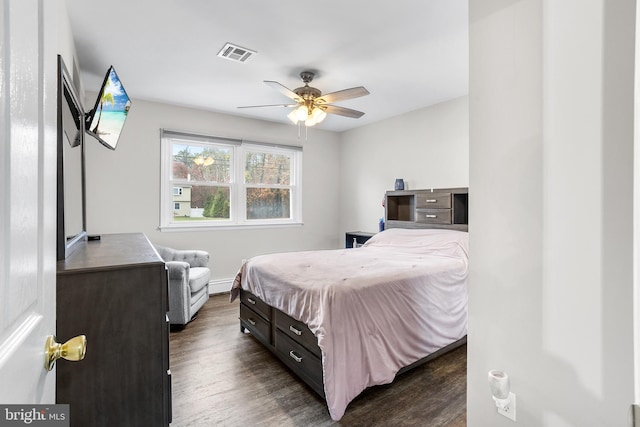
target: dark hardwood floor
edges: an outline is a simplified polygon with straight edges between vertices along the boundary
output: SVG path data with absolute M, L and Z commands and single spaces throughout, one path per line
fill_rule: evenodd
M 338 422 L 331 420 L 325 402 L 295 376 L 274 356 L 251 336 L 240 332 L 238 300 L 230 304 L 228 294 L 213 296 L 200 311 L 197 317 L 182 330 L 172 331 L 170 335 L 170 361 L 172 374 L 173 416 L 172 427 L 247 426 L 309 427 L 314 426 L 381 426 L 466 427 L 466 345 L 397 377 L 392 384 L 369 388 L 350 403 L 343 418 Z

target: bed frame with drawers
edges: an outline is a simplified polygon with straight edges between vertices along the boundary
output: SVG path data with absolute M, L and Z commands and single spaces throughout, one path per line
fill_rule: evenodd
M 315 336 L 305 324 L 270 306 L 248 291 L 240 289 L 240 326 L 242 332 L 249 332 L 270 350 L 314 391 L 324 398 L 323 374 L 321 352 Z M 407 191 L 388 191 L 385 196 L 385 216 L 387 228 L 443 228 L 468 231 L 468 188 L 448 188 Z M 398 374 L 405 372 L 456 348 L 466 343 L 466 336 L 461 339 L 401 369 Z

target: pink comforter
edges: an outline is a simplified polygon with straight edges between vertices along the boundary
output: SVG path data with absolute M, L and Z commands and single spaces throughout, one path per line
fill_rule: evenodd
M 367 387 L 392 382 L 398 370 L 465 336 L 467 327 L 468 233 L 449 230 L 424 230 L 390 229 L 373 236 L 362 248 L 353 249 L 294 252 L 265 255 L 252 258 L 240 270 L 231 291 L 231 301 L 237 297 L 240 287 L 250 291 L 268 304 L 305 323 L 316 336 L 322 353 L 325 397 L 332 420 L 340 420 L 350 402 Z

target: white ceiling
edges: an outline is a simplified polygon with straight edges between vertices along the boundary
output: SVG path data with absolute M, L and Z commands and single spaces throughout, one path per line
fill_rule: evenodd
M 241 109 L 237 106 L 288 103 L 288 98 L 264 84 L 263 80 L 274 80 L 291 89 L 302 86 L 298 73 L 305 70 L 316 71 L 316 77 L 311 85 L 326 93 L 356 86 L 365 86 L 371 95 L 335 103 L 341 106 L 366 112 L 360 119 L 330 115 L 318 127 L 325 130 L 342 131 L 468 94 L 468 0 L 404 0 L 384 1 L 358 0 L 319 0 L 304 2 L 296 0 L 113 0 L 66 0 L 85 90 L 97 92 L 108 67 L 113 65 L 133 102 L 137 99 L 163 102 L 254 118 L 287 123 L 286 115 L 289 110 L 277 107 Z M 227 41 L 258 52 L 244 64 L 217 57 L 217 53 Z

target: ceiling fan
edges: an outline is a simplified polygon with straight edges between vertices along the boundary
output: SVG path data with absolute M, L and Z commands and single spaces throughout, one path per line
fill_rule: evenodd
M 278 82 L 265 80 L 265 84 L 278 91 L 289 98 L 293 100 L 296 104 L 283 104 L 267 105 L 245 106 L 237 108 L 278 107 L 295 108 L 286 116 L 295 124 L 301 122 L 308 126 L 312 126 L 323 121 L 327 114 L 334 114 L 352 118 L 358 118 L 365 114 L 363 112 L 335 105 L 331 103 L 363 96 L 370 94 L 368 90 L 362 86 L 355 87 L 334 92 L 323 95 L 319 89 L 309 86 L 316 73 L 309 71 L 302 71 L 300 77 L 305 86 L 291 90 Z

